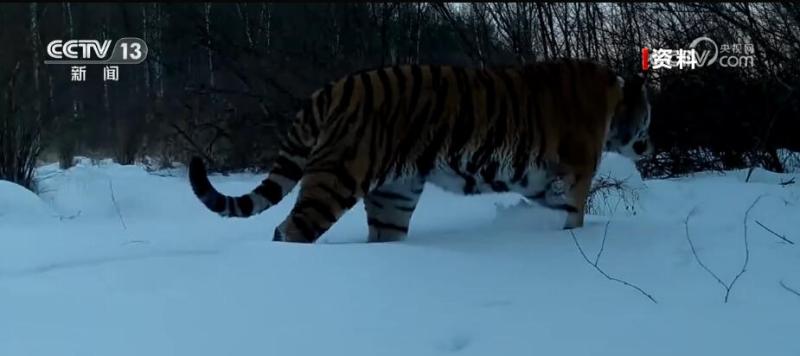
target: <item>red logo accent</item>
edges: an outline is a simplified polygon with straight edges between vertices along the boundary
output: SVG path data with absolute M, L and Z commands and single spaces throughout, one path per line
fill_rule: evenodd
M 642 48 L 641 53 L 641 61 L 642 69 L 643 71 L 647 71 L 649 67 L 649 49 L 647 48 Z

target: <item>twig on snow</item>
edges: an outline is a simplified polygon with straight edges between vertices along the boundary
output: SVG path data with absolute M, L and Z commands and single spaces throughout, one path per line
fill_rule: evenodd
M 76 214 L 66 216 L 62 215 L 59 215 L 59 221 L 70 220 L 72 220 L 80 216 L 82 211 L 80 210 L 78 210 Z
M 743 221 L 744 230 L 743 237 L 745 252 L 745 257 L 741 268 L 731 281 L 730 283 L 723 282 L 721 278 L 702 262 L 696 250 L 689 233 L 689 229 L 688 225 L 690 217 L 693 215 L 697 208 L 691 210 L 684 221 L 686 238 L 689 243 L 694 257 L 698 264 L 721 285 L 725 288 L 726 292 L 724 298 L 724 302 L 727 303 L 733 288 L 735 284 L 746 271 L 749 263 L 750 256 L 747 221 L 749 217 L 750 212 L 754 207 L 766 194 L 764 194 L 757 197 L 751 204 L 746 211 Z
M 602 254 L 604 250 L 605 244 L 606 243 L 608 230 L 611 220 L 608 220 L 605 225 L 604 229 L 604 233 L 600 249 L 599 249 L 594 261 L 594 266 L 598 266 L 597 265 Z
M 754 200 L 746 211 L 743 221 L 743 229 L 744 227 L 743 237 L 745 249 L 745 259 L 742 266 L 740 270 L 731 282 L 728 290 L 726 294 L 725 301 L 727 302 L 730 292 L 733 286 L 736 282 L 745 272 L 749 262 L 750 252 L 749 248 L 748 231 L 747 221 L 748 221 L 750 212 L 760 200 L 762 198 L 767 195 L 764 194 L 759 196 Z
M 695 206 L 689 213 L 684 221 L 685 231 L 685 235 L 690 246 L 690 248 L 695 259 L 698 264 L 721 285 L 725 288 L 727 293 L 729 289 L 727 284 L 721 280 L 721 278 L 708 267 L 702 261 L 697 253 L 696 249 L 692 240 L 689 233 L 689 229 L 688 224 L 691 217 L 697 211 Z
M 784 236 L 781 235 L 771 229 L 767 227 L 763 224 L 757 220 L 754 221 L 760 226 L 767 231 L 771 233 L 782 240 L 790 244 L 794 244 L 795 243 Z
M 789 292 L 794 294 L 800 297 L 800 291 L 797 290 L 792 288 L 785 284 L 785 282 L 781 280 L 779 283 L 781 286 L 783 288 Z
M 658 304 L 655 298 L 641 288 L 633 284 L 621 279 L 611 276 L 598 266 L 598 262 L 606 239 L 608 228 L 609 221 L 606 225 L 606 227 L 601 248 L 596 257 L 594 263 L 589 259 L 578 242 L 573 230 L 568 230 L 579 251 L 584 260 L 607 279 L 624 285 L 634 289 L 646 297 L 652 302 Z
M 109 187 L 111 199 L 124 230 L 128 230 L 122 214 L 115 197 L 112 180 L 110 178 L 109 180 Z

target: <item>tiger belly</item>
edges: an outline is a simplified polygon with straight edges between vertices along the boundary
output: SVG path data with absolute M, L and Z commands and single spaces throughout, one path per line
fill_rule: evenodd
M 548 173 L 544 170 L 532 168 L 518 181 L 513 180 L 511 170 L 500 167 L 494 175 L 480 174 L 470 174 L 466 172 L 457 171 L 450 167 L 439 166 L 430 173 L 426 180 L 446 191 L 462 195 L 469 195 L 490 193 L 514 192 L 530 198 L 540 197 L 545 191 L 549 182 Z

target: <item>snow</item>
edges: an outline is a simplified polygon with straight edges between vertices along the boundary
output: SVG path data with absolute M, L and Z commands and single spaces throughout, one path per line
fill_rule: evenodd
M 589 355 L 800 355 L 800 297 L 780 285 L 800 290 L 800 184 L 780 185 L 795 175 L 757 170 L 746 184 L 746 170 L 666 180 L 642 180 L 631 163 L 610 154 L 602 164 L 600 173 L 625 179 L 638 190 L 635 215 L 616 210 L 588 217 L 586 227 L 574 231 L 578 243 L 592 261 L 601 247 L 606 222 L 611 220 L 598 266 L 610 275 L 640 287 L 658 301 L 656 305 L 634 289 L 607 279 L 582 258 L 569 232 L 561 230 L 563 213 L 519 204 L 521 197 L 509 194 L 462 197 L 427 186 L 412 221 L 409 239 L 398 243 L 366 244 L 366 217 L 361 203 L 343 217 L 317 245 L 303 245 L 271 242 L 272 231 L 291 209 L 296 191 L 267 212 L 249 219 L 223 219 L 208 211 L 193 196 L 183 169 L 148 174 L 142 167 L 83 160 L 66 172 L 50 164 L 39 169 L 41 197 L 8 182 L 0 182 L 0 355 L 521 355 L 542 354 Z M 690 211 L 689 233 L 701 260 L 727 284 L 740 270 L 745 256 L 743 219 L 746 209 L 762 194 L 747 223 L 749 264 L 724 304 L 725 290 L 695 261 L 682 225 Z M 211 182 L 228 195 L 248 192 L 264 177 L 260 174 L 212 175 Z M 757 221 L 797 243 L 788 244 L 757 225 Z
M 8 181 L 0 180 L 0 210 L 0 219 L 27 219 L 30 221 L 45 218 L 50 214 L 50 210 L 46 204 L 34 193 L 19 185 Z

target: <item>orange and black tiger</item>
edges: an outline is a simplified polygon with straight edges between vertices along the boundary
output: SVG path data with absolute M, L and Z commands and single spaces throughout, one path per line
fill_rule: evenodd
M 650 108 L 643 78 L 638 75 L 624 81 L 608 68 L 589 61 L 562 59 L 514 67 L 478 69 L 439 65 L 403 65 L 358 72 L 331 83 L 313 93 L 298 113 L 282 142 L 270 173 L 251 193 L 236 197 L 223 196 L 210 184 L 202 160 L 193 157 L 188 172 L 195 195 L 211 210 L 227 217 L 247 217 L 261 212 L 276 204 L 300 182 L 299 196 L 289 216 L 274 230 L 274 241 L 314 242 L 363 197 L 367 214 L 370 242 L 401 240 L 407 235 L 410 220 L 426 182 L 460 194 L 513 191 L 550 207 L 568 211 L 565 228 L 582 227 L 587 195 L 603 151 L 616 151 L 635 159 L 651 150 L 648 135 Z

